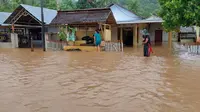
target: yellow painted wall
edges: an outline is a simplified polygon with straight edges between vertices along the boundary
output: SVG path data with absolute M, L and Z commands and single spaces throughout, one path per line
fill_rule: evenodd
M 112 36 L 111 41 L 116 42 L 118 41 L 118 28 L 116 27 L 112 27 L 111 36 Z
M 86 31 L 76 31 L 76 40 L 82 40 L 82 37 L 87 36 L 88 36 L 92 37 L 94 33 L 94 31 L 87 31 L 87 35 L 86 36 Z

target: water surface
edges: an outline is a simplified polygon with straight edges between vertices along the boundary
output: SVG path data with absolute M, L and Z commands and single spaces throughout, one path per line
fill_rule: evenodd
M 126 48 L 124 53 L 107 53 L 103 52 L 99 53 L 93 52 L 75 52 L 51 51 L 43 53 L 41 49 L 36 49 L 35 52 L 30 52 L 30 49 L 0 49 L 0 112 L 200 112 L 200 105 L 200 57 L 198 56 L 189 55 L 188 53 L 175 51 L 165 46 L 153 46 L 154 54 L 149 58 L 144 58 L 142 55 L 142 48 Z

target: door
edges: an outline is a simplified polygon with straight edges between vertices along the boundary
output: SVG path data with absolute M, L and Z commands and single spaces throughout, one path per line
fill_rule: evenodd
M 29 48 L 29 44 L 30 40 L 29 41 L 28 35 L 18 35 L 19 44 L 19 48 Z
M 123 31 L 123 43 L 127 46 L 133 46 L 133 29 L 131 28 L 124 28 Z
M 161 30 L 156 30 L 155 33 L 155 43 L 162 43 L 162 35 L 163 31 Z

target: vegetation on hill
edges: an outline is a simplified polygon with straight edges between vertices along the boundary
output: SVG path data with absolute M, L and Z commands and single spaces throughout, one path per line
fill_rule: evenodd
M 44 2 L 44 7 L 52 9 L 63 10 L 79 9 L 92 8 L 100 8 L 105 7 L 112 3 L 116 3 L 121 5 L 127 8 L 132 11 L 138 15 L 143 17 L 147 17 L 151 15 L 152 13 L 156 13 L 160 6 L 157 0 L 43 0 Z M 11 12 L 20 4 L 26 4 L 34 6 L 40 6 L 40 0 L 1 0 L 0 3 L 0 11 L 3 12 L 3 11 L 7 12 Z

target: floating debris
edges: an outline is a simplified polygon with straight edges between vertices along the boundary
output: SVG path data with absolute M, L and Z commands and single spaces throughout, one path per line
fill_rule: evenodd
M 73 49 L 68 49 L 65 51 L 81 51 L 81 49 L 77 48 L 75 49 L 71 48 Z

